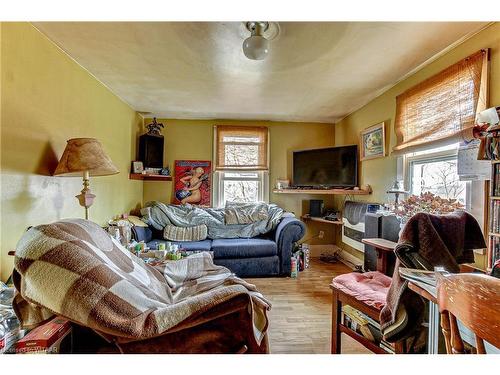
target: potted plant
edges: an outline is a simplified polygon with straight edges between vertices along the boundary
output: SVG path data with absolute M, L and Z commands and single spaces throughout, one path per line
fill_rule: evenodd
M 401 231 L 402 231 L 406 223 L 411 217 L 417 213 L 422 212 L 439 215 L 448 214 L 464 208 L 464 207 L 458 200 L 452 199 L 442 198 L 430 192 L 426 192 L 419 195 L 411 195 L 406 199 L 398 203 L 394 208 L 394 213 L 400 221 Z

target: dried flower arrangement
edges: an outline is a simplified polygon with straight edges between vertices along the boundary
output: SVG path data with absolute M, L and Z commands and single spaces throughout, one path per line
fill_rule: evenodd
M 430 192 L 420 193 L 420 196 L 412 195 L 405 200 L 399 203 L 394 209 L 394 213 L 401 219 L 403 223 L 411 217 L 417 213 L 424 212 L 434 214 L 444 214 L 451 213 L 464 207 L 460 202 L 455 199 L 450 199 L 442 198 Z

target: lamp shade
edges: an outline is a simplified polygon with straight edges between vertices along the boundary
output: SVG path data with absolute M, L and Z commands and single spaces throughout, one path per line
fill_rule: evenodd
M 67 141 L 66 147 L 55 171 L 53 175 L 76 176 L 82 176 L 83 173 L 88 171 L 90 176 L 98 176 L 111 175 L 119 173 L 118 169 L 104 151 L 102 146 L 98 140 L 93 138 L 75 138 Z

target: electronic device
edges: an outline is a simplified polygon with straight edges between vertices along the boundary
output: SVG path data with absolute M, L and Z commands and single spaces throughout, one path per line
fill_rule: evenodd
M 348 146 L 334 147 L 316 149 L 293 151 L 293 171 L 292 186 L 304 188 L 309 187 L 318 189 L 323 188 L 351 188 L 357 186 L 358 180 L 358 149 L 357 145 L 352 145 Z
M 315 200 L 313 199 L 309 201 L 309 215 L 312 217 L 321 217 L 323 214 L 324 208 L 324 204 L 323 200 Z
M 367 213 L 376 213 L 381 207 L 381 205 L 379 204 L 367 204 Z
M 365 236 L 365 217 L 368 204 L 364 202 L 345 201 L 342 217 L 343 224 L 342 229 L 342 242 L 350 246 L 359 251 L 364 252 L 364 245 L 361 241 Z
M 138 160 L 143 162 L 144 168 L 163 168 L 164 139 L 163 135 L 149 134 L 144 134 L 139 137 L 139 151 Z
M 381 238 L 395 242 L 399 241 L 398 240 L 400 228 L 400 223 L 395 215 L 387 215 L 375 213 L 366 213 L 365 218 L 365 238 Z M 377 251 L 373 246 L 365 245 L 364 248 L 364 271 L 375 271 L 377 268 Z M 395 260 L 395 255 L 392 253 L 388 253 L 387 275 L 391 276 L 394 270 Z
M 337 221 L 339 218 L 339 216 L 337 212 L 333 211 L 329 212 L 327 212 L 327 213 L 323 218 L 324 220 L 333 221 Z

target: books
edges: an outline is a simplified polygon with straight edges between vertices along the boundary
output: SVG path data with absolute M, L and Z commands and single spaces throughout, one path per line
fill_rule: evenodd
M 431 294 L 432 296 L 436 297 L 437 295 L 436 279 L 434 271 L 429 271 L 417 269 L 399 267 L 399 273 L 401 277 L 414 283 Z
M 68 320 L 60 317 L 56 317 L 49 322 L 35 328 L 28 333 L 16 343 L 15 349 L 16 353 L 39 353 L 58 352 L 59 346 L 65 337 L 66 337 L 70 334 L 71 324 Z
M 493 164 L 493 174 L 491 182 L 493 186 L 492 191 L 492 195 L 495 196 L 500 196 L 500 163 L 495 163 L 497 164 Z
M 500 261 L 500 237 L 498 236 L 490 236 L 489 241 L 489 250 L 490 248 L 489 255 L 488 264 L 489 264 L 491 268 L 499 259 Z
M 491 208 L 492 214 L 491 212 L 490 227 L 490 232 L 495 233 L 500 233 L 500 200 L 493 200 L 492 203 Z

